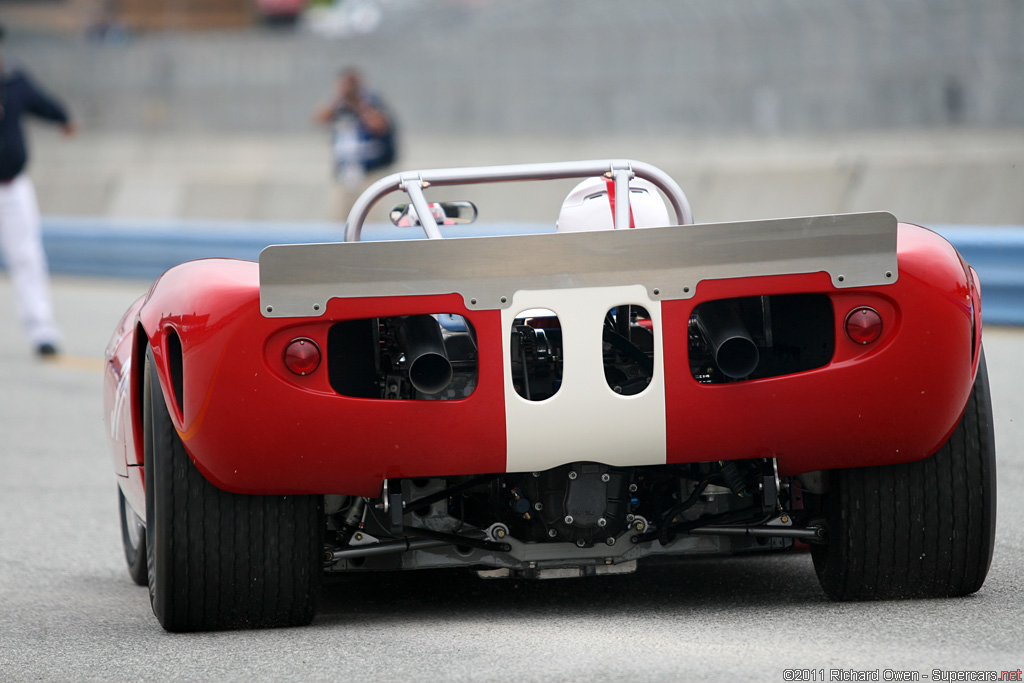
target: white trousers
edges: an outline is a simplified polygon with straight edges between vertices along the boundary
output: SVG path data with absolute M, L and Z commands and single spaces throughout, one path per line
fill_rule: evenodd
M 6 184 L 0 184 L 0 248 L 16 293 L 19 316 L 23 327 L 33 344 L 54 343 L 58 341 L 59 333 L 54 320 L 49 284 L 48 266 L 42 244 L 39 207 L 33 183 L 26 175 L 22 174 Z

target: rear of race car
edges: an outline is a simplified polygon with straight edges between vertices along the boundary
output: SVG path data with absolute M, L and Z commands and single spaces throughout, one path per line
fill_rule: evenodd
M 140 369 L 136 461 L 144 470 L 150 590 L 158 617 L 171 630 L 299 623 L 312 619 L 319 573 L 469 566 L 484 576 L 556 577 L 631 572 L 646 556 L 774 550 L 809 541 L 823 587 L 835 599 L 967 594 L 981 587 L 990 560 L 995 500 L 991 417 L 980 337 L 980 296 L 976 276 L 941 237 L 883 214 L 858 214 L 643 230 L 485 238 L 269 247 L 258 264 L 210 261 L 187 264 L 165 275 L 140 310 L 134 357 Z M 224 582 L 216 567 L 229 559 L 287 593 L 246 588 L 212 605 L 202 586 Z M 182 559 L 182 538 L 199 550 Z

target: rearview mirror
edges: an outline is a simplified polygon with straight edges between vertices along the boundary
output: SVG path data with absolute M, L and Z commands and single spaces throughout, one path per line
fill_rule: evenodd
M 478 213 L 477 208 L 471 201 L 452 201 L 450 202 L 432 202 L 428 204 L 435 221 L 439 225 L 469 224 L 475 221 Z M 416 211 L 412 204 L 402 204 L 393 208 L 390 213 L 390 219 L 393 224 L 399 227 L 411 227 L 420 225 Z

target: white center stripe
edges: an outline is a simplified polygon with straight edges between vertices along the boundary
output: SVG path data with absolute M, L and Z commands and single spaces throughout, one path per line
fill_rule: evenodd
M 541 470 L 578 461 L 592 461 L 621 466 L 666 464 L 666 429 L 661 304 L 650 299 L 643 285 L 610 287 L 517 291 L 510 307 L 502 311 L 507 447 L 507 468 L 511 473 Z M 563 382 L 555 395 L 543 401 L 529 401 L 518 395 L 512 385 L 509 332 L 517 314 L 528 309 L 550 309 L 558 315 L 563 335 Z M 602 330 L 606 313 L 611 309 L 626 304 L 641 305 L 650 313 L 655 332 L 654 378 L 646 390 L 634 396 L 618 395 L 609 387 L 604 375 Z

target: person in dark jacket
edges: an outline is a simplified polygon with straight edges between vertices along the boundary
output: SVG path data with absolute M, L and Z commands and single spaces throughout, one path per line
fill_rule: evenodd
M 40 213 L 33 183 L 25 172 L 29 154 L 21 121 L 22 115 L 31 115 L 58 124 L 65 135 L 74 135 L 75 127 L 66 110 L 59 102 L 45 93 L 21 70 L 6 71 L 0 58 L 0 250 L 6 263 L 17 297 L 19 315 L 25 331 L 41 357 L 51 357 L 57 355 L 59 332 L 53 315 L 47 263 L 41 240 Z
M 315 111 L 314 121 L 331 127 L 334 165 L 335 192 L 331 217 L 344 222 L 352 205 L 361 192 L 385 174 L 385 169 L 396 160 L 395 124 L 381 98 L 364 87 L 360 73 L 351 67 L 339 73 L 334 101 Z

